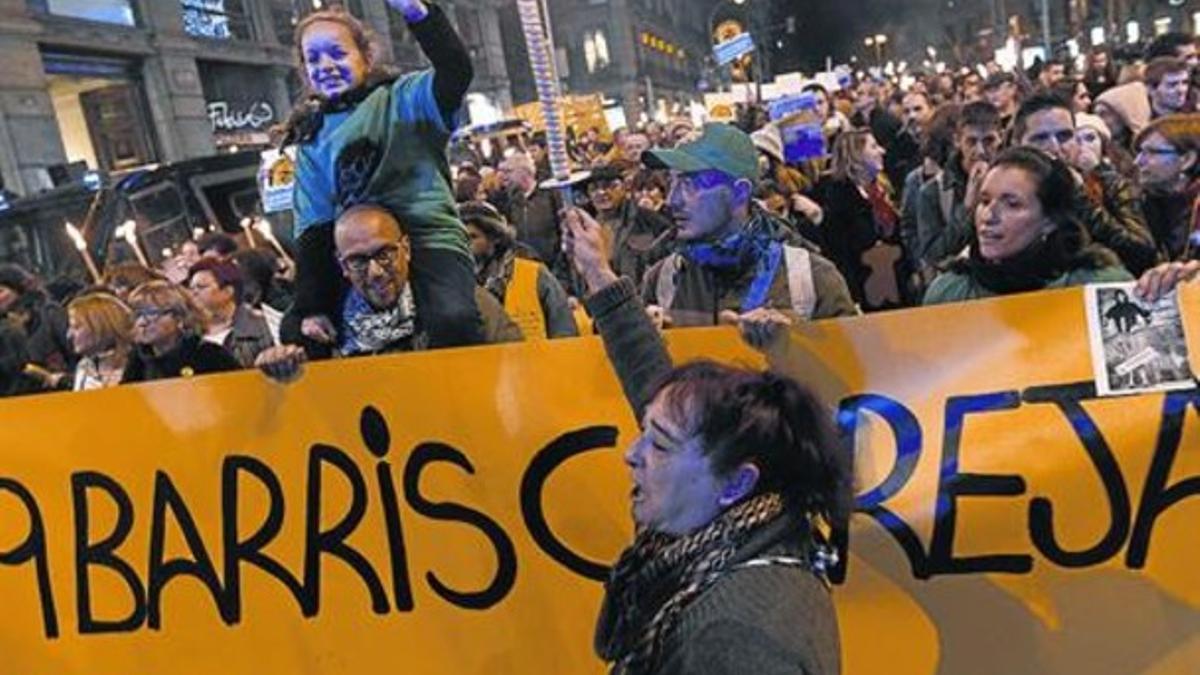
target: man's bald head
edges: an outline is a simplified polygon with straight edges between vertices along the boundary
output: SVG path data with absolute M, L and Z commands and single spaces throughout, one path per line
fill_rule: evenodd
M 399 242 L 407 237 L 398 220 L 387 208 L 374 204 L 361 204 L 352 207 L 343 212 L 336 222 L 334 233 L 335 245 L 339 256 L 345 255 L 345 248 L 364 237 L 387 242 Z

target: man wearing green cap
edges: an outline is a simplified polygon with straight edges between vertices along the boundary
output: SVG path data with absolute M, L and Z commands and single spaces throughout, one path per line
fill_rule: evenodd
M 752 197 L 758 174 L 757 152 L 750 137 L 732 126 L 712 123 L 705 125 L 699 137 L 672 150 L 648 150 L 641 158 L 649 168 L 671 170 L 671 189 L 667 201 L 676 230 L 676 251 L 648 269 L 641 290 L 646 303 L 662 310 L 664 323 L 674 326 L 701 326 L 732 322 L 736 316 L 761 308 L 781 310 L 807 320 L 857 314 L 845 281 L 834 265 L 800 240 L 794 245 L 784 240 L 797 239 L 753 202 Z

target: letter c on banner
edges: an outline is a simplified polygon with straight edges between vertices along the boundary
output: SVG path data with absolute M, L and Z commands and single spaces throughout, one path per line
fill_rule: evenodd
M 546 521 L 542 500 L 542 495 L 545 483 L 553 471 L 574 456 L 592 450 L 615 447 L 618 434 L 617 428 L 610 426 L 596 426 L 564 434 L 553 440 L 534 457 L 523 478 L 520 489 L 520 499 L 523 518 L 531 535 L 540 548 L 556 561 L 577 574 L 596 581 L 607 580 L 610 567 L 586 559 L 573 552 L 554 535 Z

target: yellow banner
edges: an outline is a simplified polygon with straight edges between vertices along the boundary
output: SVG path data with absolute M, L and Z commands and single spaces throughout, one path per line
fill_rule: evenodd
M 312 365 L 299 383 L 282 387 L 253 372 L 0 402 L 0 673 L 496 673 L 603 673 L 590 648 L 605 567 L 631 538 L 627 477 L 619 455 L 637 431 L 597 338 Z M 810 324 L 797 329 L 776 365 L 813 384 L 833 406 L 855 456 L 860 495 L 836 589 L 845 672 L 852 674 L 1107 673 L 1200 673 L 1200 391 L 1100 400 L 1094 397 L 1082 295 L 1068 291 Z M 728 329 L 671 332 L 673 355 L 762 363 Z M 1185 298 L 1195 354 L 1200 297 Z

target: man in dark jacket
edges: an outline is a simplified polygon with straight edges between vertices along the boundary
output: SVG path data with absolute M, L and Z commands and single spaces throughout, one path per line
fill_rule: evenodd
M 536 164 L 528 154 L 517 151 L 505 158 L 498 169 L 507 195 L 504 211 L 509 223 L 516 229 L 518 241 L 530 247 L 541 261 L 553 270 L 560 256 L 560 240 L 557 216 L 558 204 L 553 191 L 538 189 Z
M 640 282 L 649 266 L 666 256 L 670 252 L 668 239 L 672 224 L 666 217 L 637 205 L 628 195 L 625 179 L 621 168 L 616 165 L 603 165 L 593 169 L 586 186 L 587 193 L 595 210 L 597 220 L 604 228 L 612 243 L 610 251 L 612 265 L 618 274 Z
M 643 281 L 643 299 L 663 312 L 664 320 L 678 327 L 720 324 L 727 315 L 744 313 L 757 308 L 783 309 L 804 320 L 856 314 L 845 280 L 831 262 L 806 246 L 786 243 L 780 239 L 788 232 L 753 204 L 753 189 L 758 176 L 757 152 L 749 136 L 729 125 L 707 124 L 700 137 L 673 150 L 651 150 L 642 159 L 650 168 L 671 170 L 673 178 L 669 201 L 676 229 L 677 251 L 650 267 Z
M 942 172 L 920 188 L 917 205 L 917 258 L 923 266 L 932 268 L 945 259 L 958 254 L 968 245 L 972 233 L 971 216 L 987 166 L 1002 147 L 1003 135 L 1000 113 L 993 104 L 982 101 L 965 104 L 960 114 L 955 135 L 955 150 L 945 164 Z

